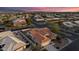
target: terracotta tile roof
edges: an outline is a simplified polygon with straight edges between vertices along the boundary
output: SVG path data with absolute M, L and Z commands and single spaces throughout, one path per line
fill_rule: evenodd
M 35 41 L 36 39 L 37 43 L 43 44 L 51 41 L 51 40 L 55 35 L 55 34 L 51 32 L 48 28 L 34 28 L 29 31 L 34 39 Z
M 46 37 L 41 34 L 40 33 L 40 32 L 32 30 L 31 32 L 32 36 L 36 39 L 38 39 L 38 42 L 42 43 L 48 41 L 50 39 Z
M 50 38 L 51 40 L 52 36 L 53 35 L 55 35 L 47 28 L 42 28 L 44 29 L 40 29 L 39 31 L 42 35 L 46 36 L 47 34 L 48 38 Z
M 33 28 L 31 32 L 35 31 L 39 33 L 43 36 L 47 36 L 50 40 L 51 39 L 57 34 L 52 33 L 48 28 L 34 28 L 34 30 Z
M 45 28 L 31 28 L 23 30 L 21 30 L 25 33 L 29 32 L 29 35 L 33 37 L 31 38 L 38 43 L 44 46 L 50 43 L 51 40 L 56 38 L 57 35 L 56 34 L 51 32 L 50 29 L 49 30 L 46 26 Z

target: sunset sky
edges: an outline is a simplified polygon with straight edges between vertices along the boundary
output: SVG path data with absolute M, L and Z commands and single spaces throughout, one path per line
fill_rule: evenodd
M 75 12 L 79 11 L 79 7 L 69 7 L 71 8 L 67 7 L 33 7 L 28 9 L 31 9 L 29 10 L 36 11 L 41 11 L 54 12 Z M 29 8 L 25 8 L 24 11 L 25 11 Z M 22 8 L 22 10 L 23 10 L 23 9 Z
M 0 11 L 23 11 L 27 12 L 34 11 L 38 11 L 51 12 L 79 12 L 79 7 L 0 7 Z

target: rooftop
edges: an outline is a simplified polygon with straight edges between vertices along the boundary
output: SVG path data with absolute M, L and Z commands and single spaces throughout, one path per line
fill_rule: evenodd
M 68 27 L 73 27 L 77 25 L 71 22 L 63 22 L 64 25 Z
M 32 28 L 34 29 L 30 29 L 30 30 L 26 32 L 30 32 L 30 35 L 35 39 L 32 39 L 37 41 L 37 44 L 39 41 L 42 45 L 43 44 L 47 42 L 51 41 L 51 39 L 55 39 L 56 35 L 57 34 L 52 33 L 48 28 Z M 46 44 L 47 45 L 50 43 Z
M 0 33 L 0 44 L 5 44 L 5 45 L 2 49 L 5 51 L 12 51 L 17 50 L 24 46 L 26 46 L 26 43 L 23 42 L 14 35 L 13 32 L 7 31 L 5 32 Z

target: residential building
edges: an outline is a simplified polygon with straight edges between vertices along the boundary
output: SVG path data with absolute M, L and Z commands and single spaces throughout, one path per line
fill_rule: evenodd
M 35 15 L 33 20 L 35 20 L 33 22 L 38 25 L 44 25 L 45 24 L 45 20 L 42 16 L 38 15 Z
M 52 40 L 56 39 L 56 37 L 57 35 L 53 33 L 47 28 L 32 28 L 34 29 L 24 30 L 23 30 L 25 34 L 27 31 L 27 35 L 31 36 L 31 39 L 39 45 L 41 46 L 45 46 L 49 44 L 51 41 Z
M 4 51 L 21 51 L 26 49 L 26 45 L 28 45 L 22 41 L 15 36 L 13 32 L 9 31 L 5 31 L 7 32 L 1 32 L 0 35 L 0 45 L 4 45 L 4 47 L 0 48 L 1 49 Z
M 77 23 L 75 24 L 79 25 L 79 21 L 74 21 L 74 23 Z
M 71 22 L 63 22 L 64 25 L 71 28 L 75 26 L 77 25 Z
M 27 24 L 26 20 L 22 18 L 23 19 L 20 18 L 18 18 L 12 21 L 15 28 L 16 27 L 18 26 L 25 27 Z

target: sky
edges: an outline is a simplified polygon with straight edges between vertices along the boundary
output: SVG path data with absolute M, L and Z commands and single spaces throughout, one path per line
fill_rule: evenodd
M 27 12 L 34 11 L 38 11 L 51 12 L 79 12 L 79 7 L 0 7 L 0 12 L 15 11 L 23 11 Z

